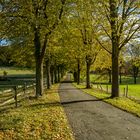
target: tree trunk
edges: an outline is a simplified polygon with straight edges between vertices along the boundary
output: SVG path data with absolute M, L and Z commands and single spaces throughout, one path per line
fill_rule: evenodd
M 120 85 L 122 82 L 122 76 L 120 72 Z
M 112 54 L 112 93 L 111 97 L 114 98 L 115 97 L 119 97 L 119 81 L 118 83 L 119 78 L 119 74 L 118 59 L 118 55 L 117 54 L 113 54 L 115 53 L 116 53 L 116 52 L 118 48 L 116 47 L 114 50 L 116 49 L 116 51 L 113 53 Z
M 137 78 L 139 70 L 139 68 L 135 66 L 133 66 L 133 74 L 134 80 L 134 84 L 137 84 Z
M 77 74 L 76 70 L 73 74 L 74 80 L 74 82 L 77 82 Z
M 57 72 L 56 66 L 54 69 L 54 82 L 57 83 L 58 83 Z
M 58 76 L 58 82 L 60 82 L 60 68 L 61 67 L 57 66 Z
M 118 17 L 117 4 L 116 0 L 112 0 L 108 1 L 110 2 L 110 17 L 111 33 L 112 49 L 112 94 L 111 96 L 112 98 L 120 96 L 119 95 L 119 81 L 118 83 L 119 75 L 119 67 L 118 63 L 119 51 L 119 39 L 117 31 L 117 21 Z
M 134 84 L 137 84 L 137 78 L 138 77 L 134 76 Z
M 86 62 L 86 88 L 91 88 L 90 83 L 90 63 L 88 62 Z
M 38 59 L 36 62 L 36 97 L 42 96 L 43 92 L 43 85 L 44 87 L 43 82 L 43 62 L 40 62 Z
M 77 85 L 81 84 L 80 83 L 80 60 L 78 58 L 77 63 Z
M 50 71 L 51 77 L 51 84 L 54 84 L 54 68 L 55 67 L 51 66 L 51 73 Z
M 113 82 L 112 81 L 111 72 L 110 68 L 108 71 L 109 79 L 109 83 Z
M 36 92 L 35 96 L 37 97 L 42 96 L 43 92 L 43 57 L 41 56 L 40 55 L 41 46 L 40 41 L 39 30 L 36 28 L 34 28 L 34 39 L 35 53 L 36 68 Z
M 51 81 L 50 68 L 50 62 L 49 58 L 46 62 L 46 69 L 47 75 L 46 73 L 47 77 L 47 89 L 50 89 L 51 85 Z
M 64 69 L 63 71 L 64 66 L 62 64 L 60 68 L 61 78 L 63 78 L 64 74 Z
M 120 81 L 120 85 L 122 82 L 122 77 L 121 68 L 120 66 L 119 76 L 120 74 L 120 80 L 119 78 Z

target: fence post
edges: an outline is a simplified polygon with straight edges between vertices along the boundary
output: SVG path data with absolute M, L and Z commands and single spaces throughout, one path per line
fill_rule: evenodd
M 14 86 L 15 96 L 14 94 L 15 105 L 17 108 L 17 86 Z

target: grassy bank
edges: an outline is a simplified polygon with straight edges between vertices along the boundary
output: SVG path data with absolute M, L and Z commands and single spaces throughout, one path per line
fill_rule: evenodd
M 0 108 L 0 140 L 52 140 L 72 140 L 73 138 L 71 130 L 69 127 L 64 111 L 60 103 L 58 93 L 57 94 L 58 85 L 54 85 L 52 89 L 46 91 L 44 95 L 40 98 L 37 100 L 33 98 L 27 98 L 23 100 L 18 104 L 21 105 L 17 108 L 14 108 L 14 105 L 9 104 L 9 105 Z
M 94 88 L 90 89 L 85 89 L 85 86 L 83 85 L 76 85 L 74 82 L 74 86 L 75 86 L 80 89 L 84 91 L 86 93 L 96 97 L 96 98 L 100 99 L 121 109 L 131 113 L 135 114 L 135 115 L 140 117 L 140 104 L 129 99 L 124 97 L 115 98 L 113 99 L 109 98 L 110 96 L 111 95 L 104 92 Z

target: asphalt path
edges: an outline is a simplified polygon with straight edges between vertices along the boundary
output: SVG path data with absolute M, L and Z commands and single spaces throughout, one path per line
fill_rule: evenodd
M 70 75 L 68 75 L 66 79 L 61 85 L 59 91 L 60 98 L 66 114 L 70 125 L 74 134 L 76 140 L 140 140 L 140 118 L 137 117 L 131 114 L 121 110 L 93 97 L 93 96 L 86 94 L 80 90 L 75 88 L 70 82 L 69 79 L 70 79 Z

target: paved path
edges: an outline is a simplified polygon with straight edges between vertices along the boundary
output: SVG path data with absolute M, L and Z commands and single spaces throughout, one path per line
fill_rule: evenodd
M 61 84 L 59 92 L 61 100 L 61 102 L 63 106 L 67 116 L 70 124 L 74 133 L 75 137 L 76 140 L 140 140 L 140 118 L 134 116 L 121 110 L 114 107 L 104 102 L 98 100 L 92 96 L 89 95 L 84 93 L 80 90 L 76 89 L 72 84 L 66 81 L 65 82 Z M 68 79 L 69 81 L 69 75 L 68 77 L 67 81 Z

